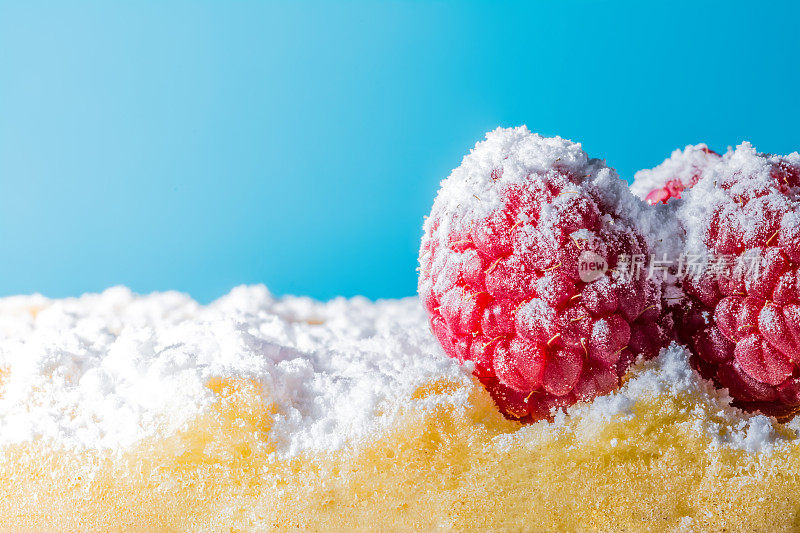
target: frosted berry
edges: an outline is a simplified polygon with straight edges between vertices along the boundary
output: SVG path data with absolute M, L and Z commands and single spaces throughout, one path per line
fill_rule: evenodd
M 702 176 L 721 160 L 721 156 L 708 148 L 705 144 L 688 145 L 683 151 L 675 149 L 670 158 L 654 168 L 642 170 L 636 173 L 631 188 L 632 192 L 643 199 L 649 204 L 667 203 L 671 198 L 681 198 L 682 192 L 696 185 Z
M 671 323 L 661 311 L 659 286 L 645 275 L 623 267 L 651 253 L 650 241 L 637 226 L 637 214 L 650 209 L 630 194 L 626 184 L 599 160 L 590 159 L 579 145 L 560 138 L 543 138 L 524 127 L 491 131 L 442 184 L 425 229 L 420 252 L 419 294 L 430 316 L 431 328 L 447 354 L 461 361 L 473 361 L 475 372 L 506 416 L 527 421 L 548 417 L 552 410 L 614 390 L 637 356 L 652 357 L 671 338 Z
M 748 143 L 731 152 L 688 194 L 678 212 L 687 234 L 687 255 L 702 259 L 702 266 L 693 270 L 683 281 L 683 288 L 688 298 L 677 314 L 679 336 L 693 347 L 695 367 L 706 377 L 728 390 L 737 406 L 784 418 L 800 410 L 800 246 L 800 156 L 796 153 L 783 157 L 757 153 Z

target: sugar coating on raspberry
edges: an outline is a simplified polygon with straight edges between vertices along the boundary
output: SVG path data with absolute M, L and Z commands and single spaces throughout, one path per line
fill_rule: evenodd
M 652 358 L 671 336 L 670 318 L 662 313 L 660 285 L 646 275 L 629 275 L 620 268 L 625 262 L 675 245 L 680 239 L 667 209 L 651 209 L 631 194 L 627 186 L 602 160 L 590 159 L 580 145 L 558 137 L 544 138 L 523 127 L 492 130 L 442 183 L 430 216 L 426 219 L 420 253 L 419 294 L 429 314 L 432 330 L 449 356 L 474 363 L 475 373 L 507 416 L 523 420 L 534 420 L 550 416 L 553 409 L 615 390 L 633 361 L 642 356 Z
M 651 205 L 665 203 L 672 198 L 681 198 L 683 191 L 696 185 L 702 176 L 721 160 L 721 156 L 702 143 L 695 145 L 689 145 L 683 150 L 674 150 L 669 158 L 654 168 L 641 170 L 636 173 L 630 191 Z
M 699 261 L 683 281 L 683 288 L 689 299 L 677 313 L 679 336 L 693 348 L 695 367 L 719 386 L 728 389 L 738 406 L 785 418 L 800 410 L 800 232 L 800 155 L 778 156 L 758 153 L 750 144 L 745 143 L 723 155 L 722 159 L 686 196 L 677 213 L 686 233 L 686 253 Z

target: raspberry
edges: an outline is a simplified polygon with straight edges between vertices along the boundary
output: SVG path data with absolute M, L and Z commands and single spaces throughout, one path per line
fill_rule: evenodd
M 666 203 L 672 198 L 680 198 L 683 191 L 696 185 L 700 178 L 721 160 L 721 156 L 708 148 L 705 144 L 688 145 L 683 151 L 675 150 L 670 157 L 655 168 L 642 170 L 636 173 L 630 190 L 652 206 L 660 202 Z
M 671 338 L 671 323 L 661 311 L 659 286 L 645 276 L 625 276 L 616 268 L 637 255 L 648 255 L 652 248 L 636 222 L 637 215 L 652 210 L 632 196 L 624 182 L 600 160 L 589 159 L 579 145 L 560 138 L 543 138 L 524 127 L 491 131 L 442 185 L 426 224 L 420 252 L 419 294 L 430 316 L 431 329 L 449 356 L 474 363 L 474 372 L 506 416 L 527 422 L 551 416 L 552 410 L 613 391 L 637 356 L 652 357 Z M 581 269 L 592 263 L 598 270 Z
M 687 255 L 704 258 L 704 264 L 683 280 L 683 289 L 688 298 L 677 315 L 679 337 L 694 349 L 693 363 L 699 372 L 722 388 L 727 388 L 736 405 L 742 408 L 784 418 L 800 410 L 800 237 L 800 156 L 796 153 L 783 157 L 758 153 L 746 142 L 728 153 L 686 197 L 677 214 L 685 226 Z

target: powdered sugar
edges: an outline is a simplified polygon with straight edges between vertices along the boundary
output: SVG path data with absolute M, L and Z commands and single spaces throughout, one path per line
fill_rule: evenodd
M 69 300 L 49 300 L 39 297 L 0 298 L 0 430 L 0 444 L 45 439 L 62 446 L 119 449 L 149 435 L 167 435 L 207 407 L 214 397 L 205 384 L 213 377 L 243 377 L 261 384 L 265 398 L 276 405 L 276 413 L 270 436 L 280 455 L 333 450 L 384 434 L 408 409 L 424 412 L 440 404 L 467 410 L 473 384 L 469 366 L 461 367 L 443 354 L 428 330 L 425 313 L 415 298 L 372 303 L 360 298 L 321 303 L 305 298 L 274 299 L 263 286 L 239 287 L 205 308 L 178 292 L 136 296 L 123 287 Z M 729 397 L 698 377 L 688 364 L 688 351 L 674 344 L 653 361 L 644 363 L 620 391 L 575 406 L 551 424 L 555 430 L 568 419 L 595 426 L 613 417 L 634 417 L 634 405 L 648 398 L 690 396 L 698 411 L 692 430 L 712 435 L 714 444 L 756 452 L 769 450 L 782 441 L 774 421 L 763 416 L 751 416 L 729 407 Z M 444 380 L 460 385 L 422 399 L 413 399 L 413 393 L 419 386 Z M 724 432 L 720 420 L 736 429 Z M 522 427 L 515 438 L 525 438 Z
M 441 225 L 437 232 L 441 235 L 456 235 L 468 233 L 476 223 L 482 222 L 503 207 L 503 193 L 514 187 L 532 185 L 532 176 L 543 175 L 557 171 L 572 175 L 591 189 L 593 198 L 599 201 L 601 210 L 611 212 L 624 223 L 640 230 L 656 255 L 671 254 L 676 256 L 682 245 L 680 230 L 671 207 L 658 206 L 654 210 L 629 194 L 626 185 L 612 168 L 607 167 L 602 160 L 590 158 L 579 144 L 559 137 L 546 137 L 530 132 L 525 125 L 513 128 L 498 128 L 486 134 L 486 140 L 477 143 L 475 147 L 441 184 L 430 216 L 425 220 L 424 231 L 429 232 L 434 221 Z M 566 189 L 542 207 L 544 213 L 575 201 L 583 192 L 576 187 Z M 562 209 L 568 215 L 569 209 Z
M 543 137 L 528 130 L 526 126 L 506 129 L 499 128 L 486 134 L 486 141 L 479 142 L 444 182 L 434 204 L 433 213 L 458 212 L 464 216 L 452 221 L 457 227 L 443 227 L 444 232 L 459 231 L 468 231 L 475 222 L 484 219 L 502 207 L 504 192 L 512 186 L 526 183 L 531 175 L 550 173 L 555 168 L 579 176 L 594 177 L 599 173 L 605 174 L 611 172 L 600 160 L 590 159 L 579 144 L 557 137 Z M 426 232 L 430 223 L 426 221 Z
M 683 150 L 676 150 L 672 152 L 671 157 L 652 169 L 641 170 L 636 173 L 630 191 L 643 200 L 652 192 L 667 187 L 670 182 L 674 182 L 674 186 L 678 195 L 684 189 L 692 188 L 699 180 L 705 174 L 719 162 L 720 156 L 708 148 L 705 144 L 689 145 Z
M 169 435 L 207 407 L 215 399 L 207 385 L 209 378 L 246 378 L 261 384 L 265 398 L 277 406 L 271 436 L 280 454 L 333 449 L 371 435 L 390 425 L 401 408 L 426 409 L 425 402 L 409 400 L 419 385 L 441 378 L 470 386 L 469 372 L 443 356 L 429 332 L 416 299 L 372 303 L 363 299 L 338 299 L 325 304 L 302 298 L 274 299 L 264 287 L 239 287 L 220 300 L 204 308 L 183 294 L 165 293 L 139 297 L 120 287 L 77 299 L 49 301 L 40 297 L 0 299 L 0 367 L 5 374 L 0 380 L 0 444 L 46 438 L 66 446 L 112 449 L 127 446 L 146 436 Z M 466 399 L 455 394 L 449 397 L 431 396 L 426 402 L 462 402 Z
M 710 438 L 710 451 L 723 448 L 745 451 L 749 453 L 770 453 L 779 445 L 794 441 L 797 435 L 796 421 L 789 424 L 793 429 L 787 433 L 786 428 L 767 416 L 747 414 L 730 406 L 730 398 L 724 389 L 720 390 L 701 378 L 690 366 L 690 353 L 684 346 L 674 343 L 662 351 L 657 358 L 640 364 L 635 370 L 631 379 L 618 391 L 595 399 L 592 403 L 579 404 L 558 415 L 555 422 L 556 426 L 566 427 L 569 422 L 576 422 L 582 428 L 601 428 L 612 419 L 635 419 L 636 404 L 643 401 L 663 401 L 667 398 L 690 399 L 691 412 L 685 424 L 687 430 Z

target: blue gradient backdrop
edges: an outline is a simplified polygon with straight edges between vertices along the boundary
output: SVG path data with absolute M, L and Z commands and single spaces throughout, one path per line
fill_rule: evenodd
M 401 296 L 416 292 L 416 254 L 422 219 L 429 209 L 439 182 L 484 132 L 499 125 L 528 124 L 531 129 L 580 141 L 592 156 L 603 157 L 629 179 L 636 169 L 656 165 L 674 148 L 702 141 L 719 150 L 749 138 L 760 150 L 782 153 L 800 148 L 799 10 L 794 3 L 550 1 L 534 2 L 72 2 L 0 2 L 0 294 L 39 292 L 59 298 L 123 283 L 140 292 L 177 288 L 207 302 L 239 283 L 264 282 L 277 294 Z

